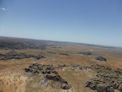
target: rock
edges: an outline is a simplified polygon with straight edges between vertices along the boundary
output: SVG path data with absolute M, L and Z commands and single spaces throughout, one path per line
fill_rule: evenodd
M 90 87 L 90 86 L 92 82 L 88 81 L 87 81 L 85 85 L 85 87 Z
M 118 88 L 119 91 L 122 92 L 122 84 L 120 84 Z
M 92 52 L 88 51 L 86 52 L 81 52 L 78 54 L 87 55 L 92 55 Z
M 88 87 L 92 89 L 92 90 L 96 90 L 97 83 L 96 85 L 96 83 L 92 81 L 91 83 L 91 81 L 87 81 L 86 85 L 84 86 L 87 87 Z
M 58 75 L 46 75 L 45 77 L 49 80 L 57 81 L 61 81 L 62 80 L 60 76 Z
M 122 92 L 122 81 L 121 83 L 122 78 L 122 74 L 121 71 L 122 73 L 121 69 L 117 68 L 118 69 L 114 69 L 110 67 L 97 64 L 98 65 L 92 65 L 92 68 L 95 72 L 96 70 L 97 75 L 96 73 L 96 78 L 90 79 L 90 81 L 87 81 L 85 87 L 88 87 L 92 89 L 93 87 L 93 91 L 95 87 L 96 84 L 96 89 L 95 90 L 98 92 L 114 92 L 115 90 L 115 89 L 120 91 L 121 92 Z
M 67 83 L 62 83 L 61 88 L 65 90 L 68 90 L 72 87 Z
M 86 83 L 86 86 L 84 87 L 89 87 L 90 89 L 95 90 L 98 92 L 114 92 L 114 87 L 111 86 L 106 84 L 100 83 L 96 84 L 98 83 L 94 81 L 96 80 L 92 81 L 90 83 L 90 81 Z
M 114 88 L 110 86 L 109 85 L 106 89 L 106 92 L 114 92 Z
M 98 84 L 96 90 L 98 92 L 106 92 L 106 85 L 104 84 Z
M 96 56 L 96 60 L 103 61 L 107 61 L 107 59 L 106 58 L 102 56 L 98 56 L 97 58 Z
M 119 88 L 118 87 L 118 84 L 114 81 L 113 80 L 110 84 L 110 86 L 114 88 L 115 89 Z
M 33 64 L 31 65 L 27 68 L 25 68 L 25 72 L 29 73 L 28 72 L 33 74 L 31 75 L 34 75 L 39 74 L 40 76 L 40 74 L 43 75 L 44 79 L 47 81 L 51 81 L 55 82 L 53 85 L 53 87 L 57 87 L 55 83 L 56 83 L 61 86 L 57 86 L 60 88 L 66 90 L 70 89 L 71 86 L 69 85 L 67 81 L 62 78 L 58 73 L 59 72 L 55 71 L 55 67 L 54 69 L 53 65 L 45 65 L 37 64 Z

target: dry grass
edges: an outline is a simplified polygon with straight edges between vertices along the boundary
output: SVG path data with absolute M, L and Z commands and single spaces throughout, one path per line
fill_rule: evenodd
M 12 60 L 4 61 L 0 61 L 0 92 L 65 92 L 62 90 L 51 88 L 49 85 L 48 87 L 36 86 L 34 89 L 32 86 L 39 82 L 38 78 L 36 78 L 33 80 L 25 76 L 24 71 L 23 69 L 27 67 L 31 64 L 34 63 L 47 64 L 51 64 L 55 65 L 60 64 L 74 64 L 87 65 L 99 63 L 100 64 L 107 65 L 113 68 L 122 68 L 122 54 L 118 54 L 114 52 L 110 51 L 106 49 L 93 47 L 87 46 L 73 45 L 71 46 L 66 46 L 58 48 L 53 48 L 49 47 L 48 49 L 44 50 L 29 49 L 27 50 L 17 50 L 17 52 L 25 53 L 30 54 L 38 55 L 38 54 L 46 56 L 46 59 L 35 60 L 31 58 L 31 59 Z M 69 91 L 67 92 L 95 92 L 91 90 L 86 88 L 84 90 L 84 85 L 87 80 L 95 76 L 95 72 L 93 71 L 77 71 L 79 72 L 73 71 L 59 71 L 59 74 L 65 79 L 72 85 L 72 89 Z M 105 56 L 106 58 L 107 56 L 108 62 L 106 63 L 101 63 L 95 60 L 95 55 L 91 56 L 84 56 L 77 54 L 80 51 L 89 51 L 89 50 L 96 54 Z M 61 55 L 58 53 L 68 53 L 69 55 L 70 56 Z M 0 50 L 0 53 L 4 53 L 8 51 L 9 50 Z M 47 52 L 49 51 L 56 52 L 56 54 L 52 54 Z

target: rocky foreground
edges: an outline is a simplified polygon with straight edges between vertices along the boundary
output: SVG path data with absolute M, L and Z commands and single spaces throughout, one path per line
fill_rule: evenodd
M 115 90 L 117 90 L 121 92 L 122 92 L 122 69 L 115 69 L 117 70 L 104 66 L 98 65 L 94 66 L 95 65 L 92 66 L 95 71 L 97 72 L 96 76 L 97 77 L 92 79 L 88 81 L 87 80 L 85 87 L 87 87 L 93 90 L 96 90 L 98 92 L 115 92 Z
M 46 87 L 48 85 L 49 81 L 52 81 L 56 83 L 58 85 L 55 85 L 51 84 L 51 86 L 58 88 L 60 88 L 66 90 L 70 89 L 71 87 L 69 83 L 60 76 L 53 66 L 54 65 L 43 65 L 39 64 L 41 65 L 37 64 L 33 64 L 31 65 L 27 68 L 25 68 L 25 72 L 32 76 L 40 76 L 40 77 L 41 79 L 40 78 L 42 85 L 44 84 Z M 42 79 L 43 76 L 43 80 L 41 80 Z
M 84 86 L 84 87 L 89 88 L 93 90 L 96 90 L 98 92 L 115 92 L 115 90 L 117 90 L 121 92 L 122 92 L 122 70 L 120 69 L 113 70 L 113 69 L 106 66 L 98 65 L 85 66 L 77 65 L 59 65 L 55 67 L 52 65 L 45 65 L 37 64 L 33 64 L 31 65 L 27 68 L 25 68 L 25 73 L 26 71 L 27 75 L 32 77 L 37 76 L 39 77 L 40 75 L 40 80 L 42 84 L 43 85 L 47 86 L 50 85 L 55 88 L 57 88 L 65 90 L 70 90 L 73 86 L 66 81 L 68 80 L 65 80 L 60 76 L 58 72 L 61 69 L 66 69 L 64 70 L 68 69 L 72 70 L 70 69 L 77 71 L 81 71 L 85 69 L 87 70 L 91 70 L 96 71 L 96 77 L 89 80 L 88 80 Z M 53 84 L 50 84 L 50 82 L 53 82 Z M 43 75 L 43 80 L 41 80 L 42 78 Z
M 119 69 L 114 69 L 107 66 L 106 65 L 94 64 L 87 66 L 89 65 L 71 64 L 55 64 L 57 65 L 45 64 L 34 63 L 26 66 L 26 69 L 24 66 L 22 70 L 24 74 L 22 74 L 19 72 L 12 72 L 10 73 L 9 71 L 4 73 L 0 73 L 0 92 L 122 92 L 122 70 L 118 68 Z M 92 76 L 94 75 L 90 75 L 94 73 L 96 75 Z M 12 91 L 9 91 L 10 90 Z

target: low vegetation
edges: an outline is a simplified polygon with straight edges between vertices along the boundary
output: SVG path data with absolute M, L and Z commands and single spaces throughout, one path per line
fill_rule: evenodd
M 121 48 L 111 48 L 99 46 L 89 45 L 85 44 L 69 43 L 62 43 L 50 41 L 43 41 L 27 39 L 9 38 L 4 38 L 0 37 L 0 92 L 122 92 L 122 52 Z
M 17 59 L 22 59 L 29 58 L 33 58 L 38 60 L 42 58 L 46 58 L 43 56 L 37 55 L 39 56 L 34 55 L 30 55 L 22 53 L 17 53 L 17 52 L 12 50 L 12 51 L 9 52 L 5 54 L 0 54 L 0 60 L 4 60 Z

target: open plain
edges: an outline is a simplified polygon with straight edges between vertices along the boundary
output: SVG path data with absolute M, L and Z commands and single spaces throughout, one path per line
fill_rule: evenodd
M 122 92 L 122 48 L 109 47 L 93 45 L 76 43 L 63 42 L 47 41 L 36 40 L 26 39 L 14 38 L 0 37 L 0 92 Z

